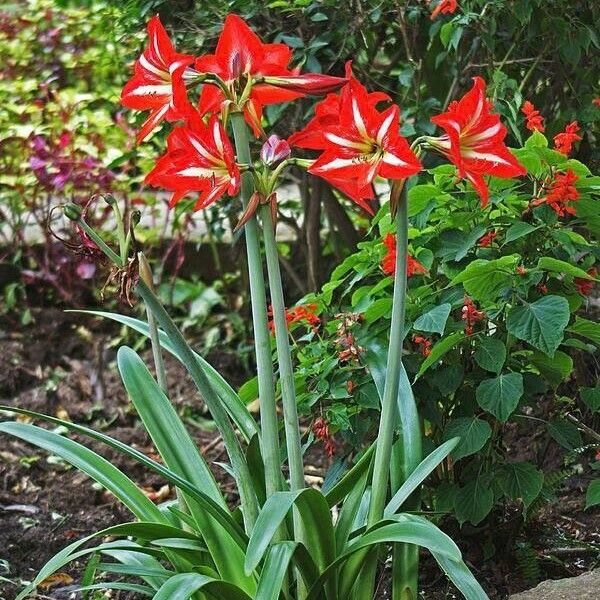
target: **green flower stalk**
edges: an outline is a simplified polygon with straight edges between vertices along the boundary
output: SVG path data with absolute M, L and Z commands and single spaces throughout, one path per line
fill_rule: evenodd
M 261 442 L 262 455 L 265 466 L 265 481 L 267 498 L 281 488 L 282 476 L 281 472 L 278 424 L 276 408 L 270 335 L 268 327 L 266 295 L 259 240 L 259 232 L 256 217 L 252 216 L 244 226 L 247 254 L 257 368 L 262 437 Z M 230 116 L 234 137 L 238 162 L 249 164 L 252 162 L 249 144 L 248 131 L 242 112 L 232 112 Z M 244 211 L 246 210 L 253 192 L 252 174 L 246 171 L 242 175 L 241 198 Z

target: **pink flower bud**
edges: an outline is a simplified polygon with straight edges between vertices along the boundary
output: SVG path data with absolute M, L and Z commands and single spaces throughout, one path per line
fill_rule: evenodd
M 260 155 L 262 162 L 270 166 L 287 159 L 291 153 L 291 149 L 287 141 L 281 139 L 276 135 L 271 135 L 261 148 Z

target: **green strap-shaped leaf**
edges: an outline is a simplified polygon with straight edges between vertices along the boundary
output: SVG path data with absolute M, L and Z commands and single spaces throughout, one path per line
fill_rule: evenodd
M 6 406 L 0 406 L 0 410 L 26 415 L 58 425 L 77 432 L 99 441 L 133 459 L 158 474 L 193 498 L 210 516 L 226 529 L 231 536 L 242 549 L 246 548 L 248 539 L 243 530 L 227 511 L 222 508 L 203 492 L 163 465 L 151 459 L 141 452 L 113 438 L 84 426 L 32 411 Z M 184 521 L 186 517 L 179 515 Z
M 218 372 L 206 360 L 196 353 L 194 353 L 196 359 L 203 369 L 210 382 L 223 402 L 225 408 L 232 419 L 241 432 L 247 443 L 259 431 L 256 422 L 246 407 L 233 389 Z M 127 326 L 147 337 L 150 335 L 148 325 L 143 321 L 123 315 L 101 311 L 72 311 L 108 318 Z M 181 361 L 180 356 L 164 331 L 160 330 L 159 337 L 161 346 Z
M 197 592 L 204 589 L 215 597 L 230 600 L 252 600 L 252 598 L 242 590 L 233 584 L 204 575 L 193 573 L 182 573 L 172 577 L 165 582 L 154 596 L 154 600 L 186 600 L 192 596 Z
M 109 590 L 116 590 L 132 592 L 137 595 L 141 595 L 150 597 L 154 596 L 155 590 L 149 586 L 119 582 L 106 582 L 80 587 L 75 589 L 74 592 L 82 592 L 98 590 L 108 591 Z
M 117 363 L 124 385 L 133 404 L 155 446 L 167 467 L 206 493 L 222 507 L 226 507 L 225 501 L 212 473 L 188 433 L 171 403 L 158 385 L 142 360 L 132 349 L 125 346 L 119 349 L 117 356 Z
M 330 491 L 324 495 L 331 508 L 345 498 L 354 488 L 359 479 L 370 469 L 375 450 L 374 442 L 363 454 L 356 464 L 332 487 Z
M 394 514 L 402 505 L 405 500 L 416 490 L 436 467 L 446 458 L 459 443 L 460 438 L 456 437 L 447 441 L 433 451 L 423 460 L 419 464 L 411 473 L 394 495 L 386 507 L 383 515 L 388 518 Z
M 288 542 L 276 543 L 269 548 L 261 574 L 255 600 L 278 600 L 282 592 L 282 585 L 285 579 L 287 570 L 295 551 L 298 546 L 298 542 Z
M 108 490 L 116 497 L 140 520 L 167 523 L 166 519 L 161 512 L 130 479 L 108 461 L 79 443 L 52 432 L 30 424 L 14 422 L 1 422 L 0 431 L 12 435 L 55 454 L 85 473 Z
M 468 600 L 489 600 L 488 596 L 465 564 L 462 560 L 453 560 L 447 556 L 433 551 L 431 553 L 442 569 L 455 586 L 463 595 Z
M 245 567 L 246 573 L 251 573 L 258 565 L 268 549 L 274 535 L 294 504 L 304 524 L 306 548 L 320 571 L 334 560 L 335 554 L 335 545 L 333 528 L 328 504 L 323 494 L 312 488 L 305 489 L 289 492 L 277 492 L 270 497 L 262 508 L 251 535 L 246 555 Z

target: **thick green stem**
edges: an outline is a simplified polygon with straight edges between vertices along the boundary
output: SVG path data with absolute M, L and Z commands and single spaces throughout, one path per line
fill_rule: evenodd
M 257 368 L 262 437 L 261 442 L 262 457 L 265 467 L 265 481 L 267 498 L 281 488 L 281 472 L 278 425 L 275 398 L 270 334 L 268 328 L 265 286 L 260 252 L 258 224 L 255 215 L 244 225 L 247 255 Z M 248 164 L 252 163 L 249 144 L 248 130 L 242 113 L 236 112 L 231 114 L 231 119 L 238 162 Z M 253 192 L 252 174 L 246 171 L 242 174 L 241 197 L 244 212 Z
M 287 453 L 288 459 L 290 486 L 292 490 L 298 490 L 305 487 L 304 469 L 295 388 L 294 374 L 291 356 L 288 327 L 286 319 L 285 306 L 274 225 L 270 208 L 265 204 L 261 210 L 269 286 L 275 331 L 284 420 Z M 299 512 L 294 508 L 293 517 L 295 540 L 299 542 L 305 541 L 302 522 Z M 298 575 L 298 600 L 306 596 L 306 591 L 302 578 Z
M 233 469 L 240 496 L 242 510 L 246 532 L 250 534 L 256 520 L 259 508 L 258 503 L 252 484 L 252 480 L 244 454 L 229 417 L 219 398 L 183 336 L 151 289 L 140 279 L 136 287 L 138 293 L 154 315 L 156 319 L 169 338 L 201 394 L 221 435 Z
M 401 370 L 407 278 L 408 214 L 407 206 L 406 185 L 404 185 L 398 204 L 396 216 L 396 261 L 391 324 L 389 340 L 386 374 L 374 462 L 371 497 L 367 522 L 369 528 L 382 518 L 388 491 L 390 462 L 392 455 L 392 448 L 397 411 L 397 400 Z M 371 552 L 365 559 L 365 567 L 362 572 L 363 580 L 360 586 L 360 594 L 366 598 L 372 597 L 375 579 L 376 563 L 376 552 Z

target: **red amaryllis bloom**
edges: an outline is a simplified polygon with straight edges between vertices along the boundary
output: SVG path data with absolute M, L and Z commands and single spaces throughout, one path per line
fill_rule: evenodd
M 290 144 L 324 151 L 308 170 L 312 174 L 320 176 L 348 196 L 372 215 L 372 210 L 367 201 L 375 197 L 373 182 L 376 176 L 391 179 L 404 179 L 420 171 L 422 166 L 404 138 L 399 133 L 399 108 L 394 105 L 380 113 L 374 105 L 386 96 L 379 93 L 370 94 L 352 75 L 348 64 L 349 83 L 343 88 L 338 97 L 328 96 L 317 108 L 317 115 L 304 130 L 290 137 Z
M 433 20 L 440 14 L 453 14 L 457 10 L 458 6 L 457 0 L 440 0 L 439 2 L 431 14 L 430 19 Z
M 228 91 L 227 95 L 217 86 L 205 84 L 202 90 L 199 107 L 201 114 L 219 112 L 224 105 L 231 102 L 244 104 L 237 107 L 244 110 L 245 117 L 257 137 L 262 133 L 261 122 L 263 106 L 292 100 L 311 93 L 320 94 L 339 87 L 345 83 L 345 79 L 318 74 L 298 75 L 297 70 L 290 70 L 289 65 L 292 56 L 291 49 L 284 44 L 264 44 L 239 16 L 228 15 L 214 53 L 196 59 L 195 68 L 202 73 L 215 74 L 224 81 Z
M 147 28 L 149 39 L 148 46 L 134 65 L 134 75 L 126 84 L 122 91 L 121 98 L 122 105 L 129 108 L 140 110 L 151 110 L 150 115 L 143 125 L 137 136 L 138 143 L 144 140 L 162 120 L 174 121 L 184 117 L 177 104 L 182 104 L 176 100 L 179 95 L 185 97 L 185 84 L 184 80 L 186 67 L 194 62 L 193 56 L 175 52 L 173 45 L 160 21 L 159 17 L 155 16 L 149 22 Z
M 546 195 L 531 202 L 531 206 L 538 206 L 542 204 L 546 204 L 555 211 L 558 216 L 564 216 L 567 214 L 576 215 L 576 209 L 568 203 L 579 200 L 580 195 L 575 185 L 579 178 L 572 169 L 568 169 L 565 173 L 557 173 L 550 184 Z
M 595 282 L 593 279 L 578 278 L 574 278 L 574 283 L 578 293 L 584 296 L 589 296 L 594 286 Z M 587 274 L 596 279 L 598 273 L 596 268 L 593 267 L 587 271 Z
M 498 233 L 497 231 L 491 231 L 479 238 L 478 242 L 478 246 L 481 247 L 488 247 L 492 245 L 493 240 L 497 237 Z
M 481 198 L 482 207 L 487 206 L 489 199 L 489 191 L 484 179 L 485 175 L 507 178 L 525 175 L 526 170 L 509 151 L 504 142 L 507 131 L 497 115 L 491 112 L 493 105 L 486 97 L 486 89 L 484 79 L 475 76 L 473 88 L 459 100 L 452 102 L 446 112 L 430 119 L 446 131 L 446 135 L 436 138 L 428 138 L 429 143 L 455 164 L 458 170 L 458 176 L 469 180 Z
M 396 245 L 396 239 L 394 235 L 388 234 L 384 239 L 384 243 L 387 249 L 386 255 L 384 257 L 381 264 L 383 272 L 389 275 L 393 275 L 395 272 L 397 250 Z M 416 274 L 423 274 L 427 273 L 426 267 L 420 263 L 412 256 L 408 255 L 407 258 L 407 277 L 410 277 Z
M 167 153 L 159 159 L 155 167 L 146 177 L 146 183 L 172 191 L 173 195 L 169 206 L 174 206 L 181 198 L 192 192 L 199 192 L 199 198 L 195 205 L 194 210 L 206 208 L 215 202 L 225 193 L 231 196 L 237 194 L 240 184 L 240 173 L 235 161 L 235 155 L 230 141 L 216 115 L 212 116 L 206 125 L 197 113 L 190 112 L 185 126 L 175 128 L 167 140 Z
M 565 131 L 558 134 L 554 137 L 555 149 L 559 152 L 567 156 L 571 153 L 573 143 L 582 139 L 582 137 L 578 134 L 579 130 L 578 121 L 574 121 L 566 126 Z
M 525 101 L 521 108 L 521 112 L 525 115 L 526 119 L 526 128 L 532 131 L 544 132 L 543 118 L 539 112 L 535 107 L 530 101 Z

